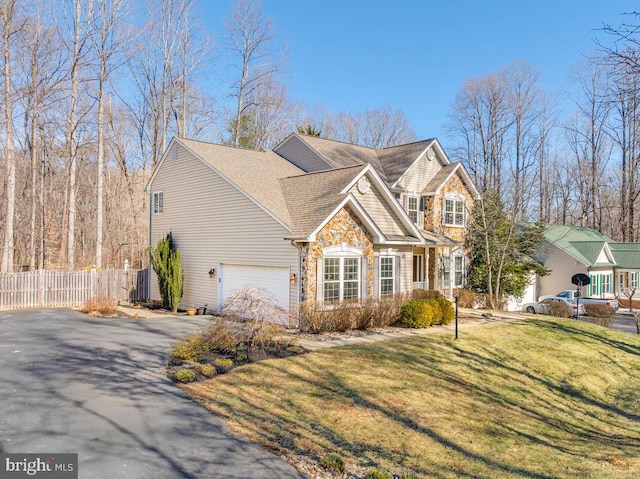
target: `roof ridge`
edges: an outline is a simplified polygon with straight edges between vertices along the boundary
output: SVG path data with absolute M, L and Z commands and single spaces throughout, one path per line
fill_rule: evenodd
M 394 148 L 416 144 L 426 142 L 430 142 L 437 139 L 434 136 L 433 138 L 429 138 L 421 140 L 418 140 L 406 143 L 396 144 L 398 145 L 387 146 L 380 148 L 375 148 L 376 151 L 389 149 Z
M 364 145 L 361 145 L 341 140 L 338 140 L 330 138 L 322 137 L 301 133 L 297 133 L 298 135 L 309 138 L 313 138 L 321 140 L 344 144 L 346 145 L 369 149 L 374 151 L 377 149 L 376 148 Z
M 363 163 L 359 164 L 345 167 L 335 168 L 330 168 L 328 169 L 309 172 L 306 172 L 299 175 L 285 177 L 280 179 L 307 177 L 314 175 L 326 173 L 331 173 L 342 172 L 349 169 L 356 169 L 356 168 L 360 169 L 364 166 L 365 167 L 369 165 L 368 163 Z
M 175 138 L 180 141 L 184 141 L 202 143 L 207 145 L 225 147 L 246 151 L 262 153 L 266 153 L 271 152 L 276 153 L 272 150 L 268 149 L 267 150 L 263 149 L 256 149 L 233 145 L 202 140 L 179 137 L 176 136 Z

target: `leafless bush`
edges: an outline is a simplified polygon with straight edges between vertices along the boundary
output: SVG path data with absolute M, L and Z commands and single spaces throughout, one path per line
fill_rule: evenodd
M 226 319 L 237 323 L 234 327 L 229 327 L 229 321 L 225 326 L 230 337 L 225 336 L 219 329 L 215 331 L 223 344 L 235 341 L 234 352 L 244 342 L 248 356 L 252 350 L 264 350 L 268 347 L 282 348 L 287 341 L 283 337 L 286 327 L 297 326 L 297 320 L 287 311 L 280 307 L 276 299 L 266 290 L 259 288 L 244 288 L 233 291 L 221 309 L 221 316 Z
M 333 305 L 325 305 L 321 303 L 310 301 L 301 305 L 301 311 L 302 325 L 304 330 L 311 333 L 332 332 L 341 332 L 353 329 L 365 330 L 384 327 L 397 323 L 399 319 L 401 306 L 411 296 L 406 294 L 389 295 L 377 300 L 370 298 L 358 303 L 352 302 L 345 302 Z
M 355 328 L 360 307 L 357 303 L 347 302 L 338 303 L 334 305 L 324 305 L 318 302 L 309 301 L 301 305 L 301 313 L 303 329 L 307 332 L 313 333 L 330 332 L 343 332 Z
M 550 315 L 555 317 L 566 318 L 570 318 L 574 316 L 574 312 L 569 306 L 564 303 L 560 301 L 553 301 L 549 303 L 548 310 Z
M 585 311 L 588 317 L 588 321 L 601 326 L 609 328 L 615 320 L 615 311 L 610 307 L 606 305 L 602 304 L 585 304 Z
M 478 307 L 483 304 L 486 304 L 486 300 L 482 296 L 475 292 L 471 290 L 465 289 L 458 289 L 458 303 L 459 307 L 464 308 L 469 308 L 474 309 Z
M 107 316 L 115 314 L 117 311 L 117 300 L 113 298 L 103 297 L 98 298 L 91 298 L 86 301 L 82 307 L 82 311 L 92 316 Z

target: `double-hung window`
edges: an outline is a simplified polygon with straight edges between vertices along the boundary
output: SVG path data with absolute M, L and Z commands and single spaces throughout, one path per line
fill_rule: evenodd
M 161 191 L 159 192 L 155 192 L 153 193 L 152 204 L 152 211 L 154 215 L 161 214 L 163 213 L 163 192 Z
M 418 224 L 419 216 L 419 198 L 416 196 L 407 196 L 406 210 L 409 217 L 414 224 Z
M 602 276 L 602 294 L 610 294 L 611 292 L 611 275 L 609 274 L 605 274 L 603 275 Z
M 457 288 L 462 288 L 464 285 L 464 256 L 458 255 L 453 257 L 454 261 L 454 286 Z
M 454 282 L 452 286 L 456 288 L 463 288 L 465 281 L 465 257 L 459 253 L 455 253 L 451 256 L 445 256 L 443 259 L 443 284 L 448 288 L 452 277 Z
M 629 287 L 632 288 L 637 288 L 638 286 L 638 281 L 639 273 L 637 272 L 631 272 L 629 275 Z
M 444 200 L 444 224 L 450 226 L 465 226 L 465 202 L 459 199 L 448 198 Z
M 329 302 L 337 302 L 347 300 L 358 299 L 360 290 L 360 257 L 328 257 L 324 259 L 324 292 L 324 301 Z
M 379 272 L 380 278 L 380 295 L 384 295 L 393 294 L 395 290 L 395 256 L 380 256 L 380 268 Z

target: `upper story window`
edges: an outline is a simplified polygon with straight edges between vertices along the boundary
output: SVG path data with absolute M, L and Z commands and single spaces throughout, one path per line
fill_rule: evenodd
M 416 224 L 418 223 L 419 213 L 419 198 L 416 196 L 407 196 L 407 205 L 406 210 L 408 215 L 413 223 Z
M 466 209 L 464 200 L 457 198 L 445 198 L 444 203 L 444 224 L 450 226 L 465 226 L 465 213 Z
M 153 214 L 162 214 L 163 212 L 163 193 L 162 191 L 160 192 L 154 192 L 153 194 L 152 205 L 152 210 Z

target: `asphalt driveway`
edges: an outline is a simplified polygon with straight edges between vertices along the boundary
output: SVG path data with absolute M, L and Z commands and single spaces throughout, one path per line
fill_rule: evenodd
M 300 478 L 304 477 L 283 461 L 252 443 L 232 435 L 218 418 L 184 396 L 164 375 L 164 367 L 171 344 L 175 338 L 200 328 L 202 318 L 174 318 L 130 320 L 90 318 L 69 308 L 0 312 L 0 453 L 79 453 L 79 478 L 223 478 L 227 479 L 276 478 Z

